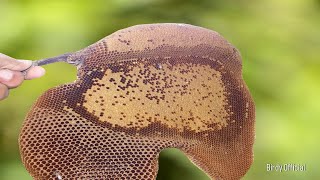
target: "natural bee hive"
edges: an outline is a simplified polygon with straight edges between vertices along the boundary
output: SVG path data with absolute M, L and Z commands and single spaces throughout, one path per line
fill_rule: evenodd
M 179 148 L 199 167 L 214 179 L 238 179 L 246 173 L 253 160 L 253 153 L 255 110 L 253 101 L 242 77 L 242 64 L 239 52 L 216 32 L 196 26 L 180 24 L 152 24 L 150 25 L 140 25 L 121 30 L 80 51 L 63 56 L 70 62 L 78 62 L 78 78 L 75 82 L 50 89 L 39 98 L 26 117 L 19 139 L 22 160 L 29 173 L 36 179 L 155 179 L 157 174 L 159 152 L 166 148 Z

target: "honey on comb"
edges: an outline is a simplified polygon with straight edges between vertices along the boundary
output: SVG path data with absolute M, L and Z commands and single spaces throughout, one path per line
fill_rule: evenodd
M 20 134 L 19 143 L 22 160 L 26 168 L 34 179 L 156 179 L 159 153 L 166 148 L 179 148 L 199 167 L 213 179 L 240 179 L 248 170 L 253 160 L 253 153 L 255 110 L 252 98 L 242 78 L 240 53 L 216 32 L 203 28 L 190 25 L 174 24 L 150 24 L 130 27 L 116 32 L 81 51 L 60 56 L 78 65 L 78 78 L 76 82 L 50 89 L 39 98 L 26 117 Z
M 107 70 L 101 79 L 97 79 L 91 88 L 84 95 L 85 102 L 83 105 L 89 113 L 97 116 L 99 121 L 110 123 L 114 126 L 117 125 L 125 128 L 133 127 L 140 129 L 149 126 L 151 123 L 158 122 L 170 128 L 174 128 L 179 131 L 190 130 L 197 132 L 209 130 L 215 130 L 227 126 L 227 121 L 229 117 L 227 107 L 227 100 L 224 93 L 225 89 L 221 78 L 221 74 L 208 66 L 209 65 L 182 64 L 171 67 L 167 64 L 161 64 L 162 68 L 158 69 L 153 65 L 145 66 L 142 63 L 134 67 L 127 72 L 112 73 L 111 70 Z

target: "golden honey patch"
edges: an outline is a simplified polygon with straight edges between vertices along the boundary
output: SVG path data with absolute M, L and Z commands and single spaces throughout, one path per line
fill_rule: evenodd
M 91 113 L 98 117 L 100 122 L 108 122 L 115 126 L 116 125 L 127 128 L 133 127 L 138 129 L 146 127 L 152 123 L 157 122 L 180 131 L 189 130 L 199 132 L 207 130 L 213 130 L 220 129 L 227 126 L 229 117 L 227 107 L 227 101 L 225 88 L 221 79 L 221 73 L 213 69 L 208 65 L 203 65 L 187 63 L 173 66 L 167 63 L 159 64 L 145 67 L 142 63 L 134 67 L 128 72 L 121 72 L 113 73 L 108 69 L 102 79 L 95 79 L 94 85 L 85 94 L 85 100 L 83 106 Z

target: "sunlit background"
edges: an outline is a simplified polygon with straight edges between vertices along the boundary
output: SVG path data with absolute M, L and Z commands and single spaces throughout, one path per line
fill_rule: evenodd
M 255 159 L 251 168 L 244 178 L 250 180 L 319 179 L 320 175 L 320 132 L 319 128 L 320 124 L 320 0 L 314 0 L 135 0 L 60 0 L 56 1 L 32 0 L 0 0 L 0 52 L 20 59 L 40 59 L 78 50 L 89 45 L 119 29 L 138 24 L 169 22 L 187 23 L 205 27 L 216 31 L 220 33 L 240 50 L 243 58 L 243 76 L 248 85 L 256 103 L 256 139 L 254 147 Z M 59 63 L 45 67 L 48 75 L 40 79 L 26 82 L 19 88 L 11 91 L 10 97 L 6 100 L 0 102 L 0 180 L 9 180 L 32 179 L 22 165 L 18 149 L 18 134 L 24 118 L 30 107 L 39 95 L 48 89 L 61 84 L 75 80 L 76 76 L 76 69 L 67 64 Z M 158 179 L 169 180 L 195 180 L 208 179 L 204 173 L 189 162 L 183 154 L 177 150 L 166 150 L 160 156 L 160 169 Z M 295 163 L 306 164 L 307 172 L 266 172 L 266 163 Z

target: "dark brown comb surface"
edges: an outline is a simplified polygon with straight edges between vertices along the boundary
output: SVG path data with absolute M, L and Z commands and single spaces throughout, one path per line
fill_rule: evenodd
M 241 58 L 237 50 L 217 33 L 200 27 L 177 24 L 155 24 L 151 25 L 140 25 L 121 30 L 82 50 L 70 55 L 68 60 L 82 60 L 78 79 L 75 83 L 63 85 L 49 90 L 42 95 L 35 104 L 25 120 L 19 139 L 22 160 L 26 168 L 35 179 L 56 179 L 60 176 L 64 179 L 155 179 L 158 168 L 157 161 L 160 151 L 166 148 L 179 148 L 198 166 L 214 179 L 238 179 L 246 173 L 253 160 L 254 122 L 255 116 L 254 103 L 242 78 L 241 65 Z

